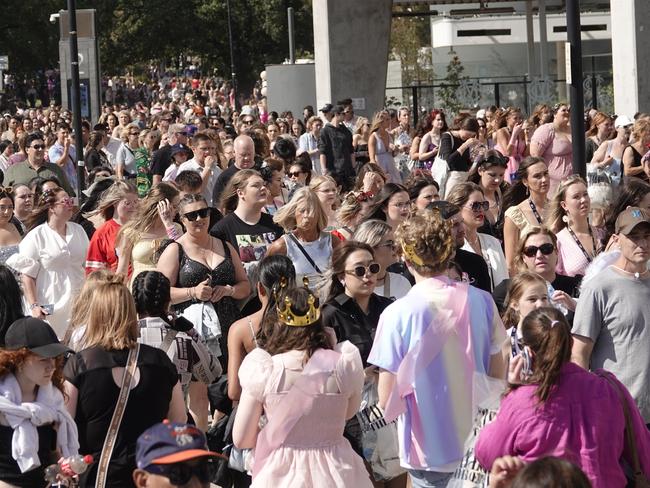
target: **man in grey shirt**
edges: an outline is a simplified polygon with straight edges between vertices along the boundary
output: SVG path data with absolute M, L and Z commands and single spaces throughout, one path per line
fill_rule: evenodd
M 650 423 L 650 328 L 645 324 L 650 324 L 650 273 L 646 267 L 650 256 L 650 215 L 640 208 L 631 207 L 621 212 L 616 221 L 614 238 L 621 251 L 620 256 L 614 263 L 584 285 L 576 308 L 573 328 L 574 340 L 571 360 L 584 368 L 593 370 L 603 368 L 613 373 L 627 388 L 636 402 L 646 423 Z

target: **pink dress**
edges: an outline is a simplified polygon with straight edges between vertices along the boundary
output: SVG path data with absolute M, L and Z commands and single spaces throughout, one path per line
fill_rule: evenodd
M 508 163 L 504 177 L 504 181 L 508 182 L 512 182 L 526 151 L 526 146 L 525 142 L 517 138 L 514 143 L 513 151 L 512 155 L 508 157 Z M 507 154 L 506 148 L 502 148 L 498 143 L 493 147 L 503 155 Z
M 549 198 L 553 196 L 560 182 L 573 173 L 572 162 L 572 142 L 565 138 L 556 138 L 552 122 L 540 126 L 534 133 L 531 140 L 531 145 L 536 144 L 542 148 L 542 157 L 545 161 L 548 167 L 550 179 Z
M 338 487 L 371 488 L 372 484 L 362 460 L 352 449 L 349 442 L 342 436 L 346 420 L 358 411 L 364 379 L 363 365 L 357 348 L 347 341 L 335 347 L 341 354 L 336 367 L 310 411 L 306 411 L 294 426 L 281 447 L 274 450 L 266 459 L 262 469 L 253 479 L 251 487 Z M 243 395 L 247 393 L 262 404 L 269 423 L 278 412 L 287 390 L 303 369 L 304 352 L 291 351 L 273 356 L 261 349 L 255 349 L 246 356 L 240 368 L 239 375 Z

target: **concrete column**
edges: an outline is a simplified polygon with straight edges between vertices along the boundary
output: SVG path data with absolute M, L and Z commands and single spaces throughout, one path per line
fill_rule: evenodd
M 539 30 L 540 52 L 540 74 L 543 78 L 548 76 L 548 47 L 547 30 L 546 7 L 546 0 L 538 0 L 538 12 Z
M 385 95 L 388 55 L 390 41 L 392 0 L 313 0 L 314 50 L 315 62 L 317 109 L 329 102 L 334 104 L 339 100 L 350 97 L 357 103 L 356 114 L 369 115 L 383 107 Z
M 533 15 L 532 0 L 526 0 L 526 23 L 527 45 L 527 60 L 528 78 L 531 79 L 536 76 L 535 61 L 534 36 L 533 19 Z
M 637 111 L 646 112 L 650 111 L 650 79 L 647 75 L 650 71 L 650 54 L 648 50 L 650 43 L 650 2 L 646 0 L 610 0 L 611 19 L 612 55 L 615 113 L 633 116 Z

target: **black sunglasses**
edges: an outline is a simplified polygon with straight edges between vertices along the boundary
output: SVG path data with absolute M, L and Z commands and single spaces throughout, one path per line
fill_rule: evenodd
M 489 202 L 487 201 L 484 201 L 480 202 L 473 202 L 470 206 L 465 208 L 470 208 L 473 212 L 477 212 L 481 211 L 486 212 L 489 210 Z
M 199 217 L 203 219 L 207 218 L 210 212 L 209 208 L 208 207 L 200 209 L 183 214 L 183 217 L 190 221 L 196 221 Z
M 30 147 L 36 150 L 41 150 L 45 149 L 45 145 L 40 144 L 36 144 L 31 146 Z
M 352 270 L 345 270 L 346 274 L 353 274 L 358 277 L 364 277 L 368 271 L 371 274 L 378 274 L 381 268 L 378 263 L 372 263 L 368 266 L 357 266 Z
M 163 465 L 157 464 L 148 465 L 144 470 L 150 473 L 160 475 L 169 479 L 170 484 L 177 486 L 182 486 L 188 484 L 194 475 L 202 483 L 209 483 L 216 471 L 216 464 L 206 460 L 198 463 L 179 463 Z
M 299 177 L 299 176 L 304 173 L 301 171 L 297 171 L 299 172 L 289 172 L 286 174 L 290 177 Z
M 523 254 L 528 257 L 536 257 L 538 250 L 544 255 L 549 255 L 553 253 L 555 249 L 554 245 L 550 243 L 546 243 L 539 246 L 526 246 L 523 250 Z

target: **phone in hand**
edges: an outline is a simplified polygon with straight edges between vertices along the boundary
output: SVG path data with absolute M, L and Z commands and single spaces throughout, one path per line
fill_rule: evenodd
M 41 305 L 41 308 L 48 316 L 53 314 L 54 309 L 54 305 L 52 304 L 48 304 L 44 305 Z
M 528 346 L 524 346 L 520 353 L 523 359 L 523 366 L 521 374 L 524 379 L 529 377 L 533 375 L 532 366 L 532 356 L 530 350 Z

